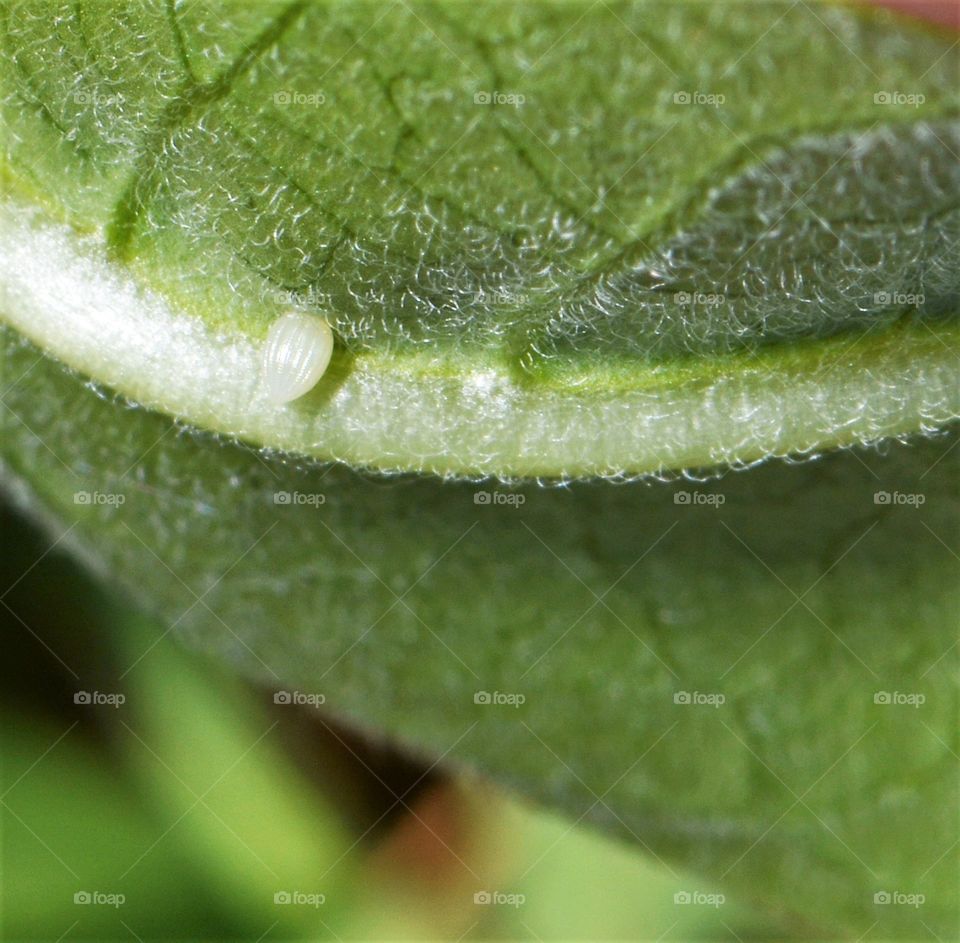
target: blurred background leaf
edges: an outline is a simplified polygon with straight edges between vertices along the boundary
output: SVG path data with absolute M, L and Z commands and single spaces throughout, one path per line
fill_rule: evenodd
M 363 939 L 624 937 L 642 925 L 653 935 L 726 939 L 731 924 L 743 932 L 764 926 L 736 904 L 679 908 L 674 905 L 675 878 L 662 867 L 590 832 L 505 796 L 487 782 L 451 779 L 350 731 L 315 722 L 314 710 L 279 705 L 205 657 L 191 654 L 95 581 L 60 547 L 51 550 L 48 531 L 5 504 L 1 521 L 11 552 L 2 557 L 0 622 L 7 656 L 3 662 L 2 786 L 3 870 L 2 934 L 4 939 Z M 116 691 L 117 666 L 148 645 L 153 655 Z M 123 694 L 122 705 L 75 704 L 76 693 Z M 122 904 L 74 903 L 76 894 L 123 895 Z M 514 903 L 477 904 L 474 894 L 513 895 Z M 277 893 L 303 903 L 275 904 Z
M 157 801 L 175 806 L 214 781 L 232 756 L 265 729 L 241 717 L 206 718 L 179 760 L 168 727 L 180 716 L 175 701 L 199 698 L 198 717 L 221 698 L 162 660 L 157 639 L 179 639 L 260 683 L 270 698 L 285 692 L 325 698 L 315 723 L 331 730 L 329 717 L 376 743 L 394 743 L 428 769 L 484 775 L 627 838 L 655 859 L 679 895 L 700 889 L 746 900 L 782 934 L 862 932 L 876 922 L 887 934 L 952 933 L 957 921 L 957 690 L 957 438 L 944 435 L 876 452 L 837 454 L 801 465 L 771 465 L 709 483 L 553 488 L 368 478 L 339 469 L 290 463 L 178 429 L 168 418 L 124 405 L 89 388 L 26 344 L 10 339 L 4 373 L 18 379 L 6 397 L 5 453 L 12 497 L 100 575 L 160 621 L 147 636 L 129 631 L 103 689 L 141 677 L 158 717 L 142 735 L 170 769 L 138 747 L 138 767 L 162 773 Z M 318 812 L 282 863 L 259 826 L 235 827 L 247 850 L 200 807 L 196 840 L 209 851 L 250 858 L 250 848 L 279 875 L 296 874 L 313 849 L 319 867 L 341 840 Z M 278 829 L 291 822 L 299 788 L 250 771 L 256 793 L 276 794 Z M 258 799 L 229 777 L 211 794 L 256 816 Z M 924 907 L 878 905 L 875 894 L 923 894 Z M 892 693 L 923 696 L 922 707 L 876 701 Z M 323 496 L 322 502 L 277 501 L 286 494 Z M 476 867 L 464 895 L 484 889 Z M 191 769 L 198 752 L 211 763 Z

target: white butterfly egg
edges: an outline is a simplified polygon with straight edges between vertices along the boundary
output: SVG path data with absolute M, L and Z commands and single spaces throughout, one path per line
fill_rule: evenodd
M 270 326 L 262 352 L 262 378 L 267 397 L 275 404 L 283 404 L 296 399 L 310 391 L 324 374 L 330 362 L 334 343 L 334 335 L 328 323 L 321 317 L 301 312 L 292 311 L 280 317 Z

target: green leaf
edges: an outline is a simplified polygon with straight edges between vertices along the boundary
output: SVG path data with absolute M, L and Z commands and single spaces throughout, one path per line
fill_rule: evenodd
M 325 707 L 351 723 L 505 784 L 636 842 L 678 872 L 676 893 L 695 891 L 681 867 L 753 901 L 798 935 L 920 937 L 929 929 L 946 940 L 957 934 L 957 626 L 958 443 L 955 433 L 888 450 L 841 453 L 800 465 L 775 463 L 708 483 L 505 488 L 421 478 L 367 479 L 341 467 L 302 467 L 184 430 L 160 414 L 124 409 L 8 334 L 2 373 L 9 378 L 3 442 L 10 485 L 22 504 L 44 514 L 61 546 L 70 546 L 189 644 L 219 655 L 273 689 L 325 695 Z M 874 903 L 884 893 L 925 896 L 922 906 Z
M 814 4 L 491 4 L 5 3 L 1 9 L 0 315 L 43 348 L 99 383 L 158 411 L 128 410 L 5 332 L 3 449 L 9 489 L 85 559 L 185 640 L 275 688 L 324 694 L 329 711 L 446 762 L 496 779 L 633 840 L 665 862 L 750 897 L 794 935 L 957 935 L 956 449 L 956 433 L 879 454 L 859 449 L 798 467 L 779 463 L 703 485 L 504 487 L 408 477 L 369 480 L 344 467 L 295 464 L 178 425 L 166 415 L 254 444 L 383 469 L 497 476 L 596 476 L 731 464 L 941 427 L 960 415 L 957 351 L 957 48 L 951 37 L 876 12 Z M 310 395 L 285 407 L 267 405 L 258 371 L 267 327 L 290 306 L 327 318 L 338 337 L 332 367 Z
M 957 351 L 958 50 L 952 36 L 876 11 L 807 3 L 292 4 L 234 2 L 68 3 L 4 3 L 2 16 L 0 265 L 4 317 L 60 359 L 142 403 L 253 443 L 382 469 L 510 476 L 618 475 L 737 463 L 941 426 L 960 414 Z M 338 336 L 333 364 L 312 394 L 288 406 L 270 405 L 260 384 L 260 349 L 269 324 L 290 306 L 327 318 Z

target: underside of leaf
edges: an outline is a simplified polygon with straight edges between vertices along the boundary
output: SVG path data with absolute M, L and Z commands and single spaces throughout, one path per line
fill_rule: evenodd
M 3 203 L 0 212 L 1 314 L 43 348 L 129 398 L 255 444 L 382 470 L 501 476 L 621 476 L 740 463 L 935 428 L 960 415 L 957 348 L 960 149 L 956 49 L 950 38 L 880 13 L 807 4 L 322 5 L 225 3 L 176 5 L 8 4 L 2 22 Z M 259 355 L 269 324 L 290 308 L 324 317 L 338 338 L 330 369 L 308 396 L 279 408 L 265 397 Z

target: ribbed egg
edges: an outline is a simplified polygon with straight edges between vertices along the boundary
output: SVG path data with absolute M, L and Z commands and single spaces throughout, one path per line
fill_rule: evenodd
M 324 374 L 330 362 L 334 343 L 334 335 L 329 325 L 323 318 L 302 312 L 291 311 L 279 318 L 270 326 L 262 352 L 262 376 L 266 395 L 274 404 L 283 404 L 296 399 L 310 391 Z

